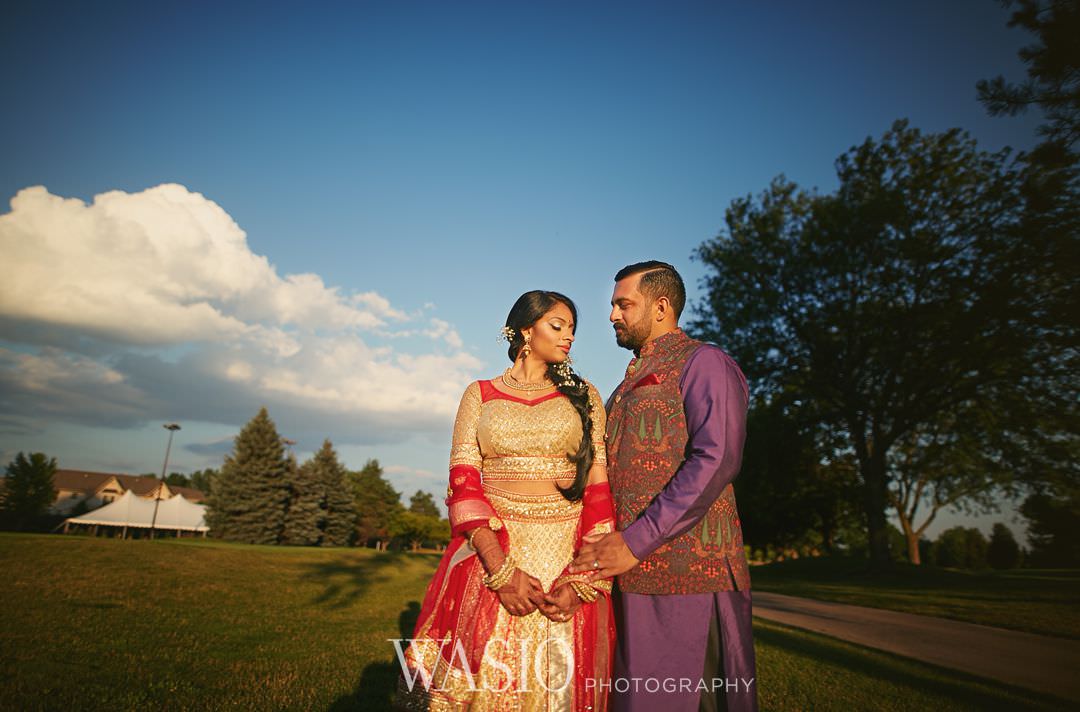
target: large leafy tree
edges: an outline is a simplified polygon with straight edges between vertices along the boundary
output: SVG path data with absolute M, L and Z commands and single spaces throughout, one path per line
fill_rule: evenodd
M 191 487 L 191 482 L 190 477 L 181 473 L 175 472 L 171 472 L 164 480 L 166 484 L 184 487 Z
M 402 539 L 414 551 L 418 549 L 425 543 L 440 545 L 444 544 L 449 540 L 450 530 L 448 521 L 435 516 L 420 513 L 410 510 L 403 510 L 397 514 L 391 524 L 391 532 L 393 536 Z
M 1025 500 L 1020 511 L 1028 521 L 1028 536 L 1031 546 L 1030 562 L 1034 565 L 1045 567 L 1080 567 L 1080 500 L 1074 488 L 1067 496 L 1061 496 L 1045 491 L 1036 492 Z
M 417 490 L 410 499 L 409 511 L 419 514 L 439 518 L 440 514 L 433 495 L 427 492 L 421 490 Z
M 205 495 L 211 494 L 211 481 L 213 477 L 217 476 L 218 471 L 211 468 L 194 471 L 190 476 L 190 486 L 201 491 Z
M 285 456 L 282 440 L 266 409 L 262 408 L 254 418 L 246 424 L 234 441 L 234 451 L 226 458 L 219 474 L 212 479 L 212 491 L 208 501 L 207 522 L 212 534 L 223 539 L 260 544 L 278 544 L 280 539 L 290 494 L 288 463 Z
M 992 568 L 1001 570 L 1019 567 L 1023 557 L 1019 544 L 1008 527 L 999 522 L 994 524 L 987 552 L 987 562 Z
M 856 486 L 857 476 L 850 457 L 822 459 L 822 448 L 814 440 L 814 429 L 796 420 L 796 413 L 776 402 L 768 403 L 758 401 L 751 406 L 747 421 L 747 438 L 739 477 L 735 482 L 745 543 L 757 551 L 820 550 L 830 553 L 851 542 L 840 541 L 842 531 L 858 524 L 858 504 L 851 495 Z
M 383 471 L 377 459 L 370 459 L 360 471 L 350 472 L 348 476 L 352 491 L 357 516 L 356 525 L 356 541 L 363 546 L 373 543 L 378 548 L 386 548 L 393 536 L 391 529 L 396 516 L 403 510 L 400 493 L 385 479 Z
M 984 535 L 977 528 L 966 528 L 958 526 L 943 531 L 934 544 L 936 564 L 940 566 L 954 568 L 981 569 L 987 567 L 987 559 L 988 543 Z
M 22 451 L 7 465 L 4 485 L 0 492 L 0 508 L 5 512 L 5 518 L 18 528 L 23 528 L 45 513 L 55 500 L 56 493 L 52 483 L 57 467 L 56 459 L 47 457 L 43 452 L 31 453 L 28 458 Z
M 691 328 L 728 349 L 747 372 L 756 398 L 797 412 L 799 422 L 814 423 L 824 459 L 849 454 L 857 461 L 871 557 L 878 566 L 890 562 L 886 512 L 896 505 L 903 474 L 901 450 L 937 448 L 918 496 L 956 504 L 974 490 L 955 486 L 958 479 L 990 490 L 1044 467 L 1060 467 L 1067 458 L 1075 379 L 1070 326 L 1061 322 L 1063 292 L 1046 289 L 1047 283 L 1060 283 L 1066 265 L 1046 263 L 1047 232 L 1031 228 L 1025 167 L 1014 162 L 1007 151 L 986 154 L 961 130 L 925 135 L 900 121 L 879 140 L 869 139 L 837 159 L 839 187 L 834 194 L 812 194 L 779 177 L 760 197 L 737 199 L 726 212 L 726 229 L 695 252 L 709 270 L 703 282 L 708 294 Z

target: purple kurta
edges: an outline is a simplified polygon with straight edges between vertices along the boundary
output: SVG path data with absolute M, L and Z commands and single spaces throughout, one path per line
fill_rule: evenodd
M 613 709 L 619 712 L 644 712 L 663 708 L 667 712 L 698 710 L 702 686 L 726 692 L 727 710 L 757 710 L 755 662 L 751 626 L 751 595 L 749 590 L 682 595 L 647 595 L 620 592 L 616 605 L 617 646 L 614 675 Z M 639 518 L 622 532 L 625 542 L 638 560 L 644 559 L 661 545 L 687 531 L 700 521 L 724 489 L 738 474 L 745 435 L 747 388 L 744 377 L 731 359 L 715 346 L 703 345 L 691 355 L 684 367 L 679 381 L 689 438 L 688 455 L 672 478 Z M 714 614 L 718 619 L 723 666 L 722 671 L 704 672 L 710 623 Z

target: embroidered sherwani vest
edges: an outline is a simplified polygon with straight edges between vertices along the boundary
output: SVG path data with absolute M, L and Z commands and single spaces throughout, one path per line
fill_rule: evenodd
M 651 342 L 627 368 L 625 378 L 608 402 L 608 427 L 606 437 L 609 479 L 614 497 L 617 527 L 621 531 L 637 519 L 678 470 L 687 453 L 688 433 L 679 381 L 689 357 L 704 344 L 689 337 L 680 330 Z M 662 545 L 635 567 L 617 578 L 623 592 L 645 594 L 686 594 L 749 589 L 750 584 L 733 487 L 728 484 L 700 522 L 685 533 Z

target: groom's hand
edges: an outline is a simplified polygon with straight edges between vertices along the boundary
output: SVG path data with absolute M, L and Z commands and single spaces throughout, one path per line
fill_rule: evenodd
M 625 543 L 620 532 L 613 532 L 591 541 L 587 540 L 572 563 L 570 571 L 574 573 L 583 572 L 591 573 L 593 579 L 613 577 L 625 572 L 637 565 L 639 561 L 633 554 Z

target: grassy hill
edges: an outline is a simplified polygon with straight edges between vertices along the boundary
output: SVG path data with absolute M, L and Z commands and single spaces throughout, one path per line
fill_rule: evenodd
M 0 622 L 0 710 L 387 710 L 397 673 L 393 647 L 386 639 L 409 635 L 437 556 L 350 549 L 318 549 L 238 545 L 204 540 L 126 540 L 0 533 L 0 598 L 5 606 Z M 1060 702 L 759 620 L 756 625 L 760 698 L 763 710 L 940 709 L 1065 709 Z

